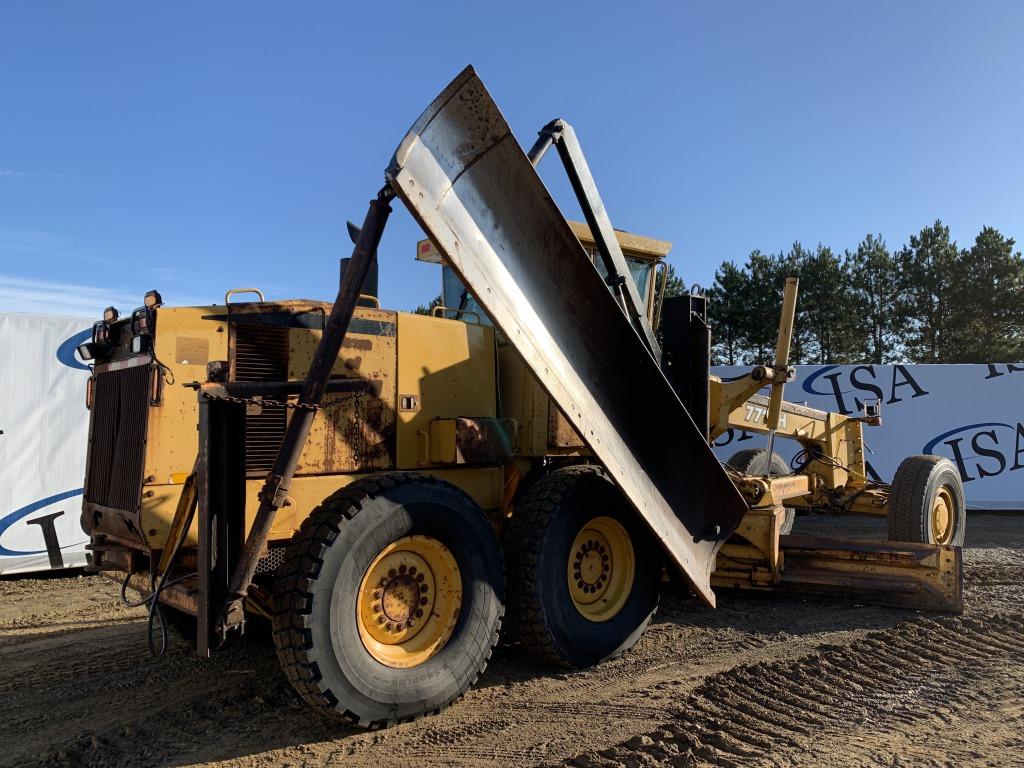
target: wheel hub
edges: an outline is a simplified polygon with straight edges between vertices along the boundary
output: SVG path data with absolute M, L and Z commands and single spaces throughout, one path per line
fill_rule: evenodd
M 570 596 L 577 610 L 587 619 L 596 622 L 609 620 L 619 612 L 632 591 L 635 569 L 635 555 L 628 533 L 620 523 L 612 518 L 601 516 L 588 521 L 576 536 L 570 548 L 567 577 Z
M 574 556 L 573 574 L 576 580 L 578 589 L 591 598 L 583 602 L 592 602 L 597 599 L 607 586 L 611 567 L 608 542 L 599 534 L 595 533 L 594 537 L 590 538 L 577 549 Z
M 365 648 L 378 661 L 389 666 L 405 668 L 418 665 L 436 653 L 450 637 L 456 623 L 461 605 L 461 577 L 455 559 L 447 548 L 438 540 L 425 536 L 408 536 L 394 542 L 383 549 L 366 570 L 360 586 L 357 602 L 357 617 L 359 633 Z
M 943 487 L 936 496 L 933 506 L 931 519 L 932 525 L 932 537 L 934 542 L 941 544 L 947 543 L 952 539 L 953 517 L 955 507 L 951 492 L 947 487 Z
M 432 609 L 434 580 L 425 559 L 410 551 L 395 551 L 379 560 L 367 575 L 371 584 L 376 580 L 377 586 L 370 595 L 371 607 L 374 619 L 367 631 L 379 641 L 390 645 L 412 637 L 418 631 L 417 624 Z

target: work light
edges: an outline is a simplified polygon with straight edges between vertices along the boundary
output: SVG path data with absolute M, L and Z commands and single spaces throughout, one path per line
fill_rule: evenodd
M 144 306 L 149 309 L 154 309 L 162 305 L 163 301 L 160 293 L 155 290 L 149 290 L 144 297 Z
M 131 330 L 134 335 L 140 335 L 144 334 L 151 335 L 153 330 L 153 314 L 149 307 L 143 306 L 133 311 L 131 318 Z
M 87 342 L 80 345 L 75 349 L 80 359 L 85 362 L 95 359 L 95 345 L 91 342 Z
M 92 334 L 92 343 L 98 347 L 107 346 L 111 343 L 110 334 L 110 329 L 105 321 L 98 321 L 93 325 Z M 116 316 L 116 309 L 114 311 Z M 106 315 L 106 310 L 104 314 Z
M 116 307 L 109 306 L 103 310 L 103 321 L 106 323 L 111 323 L 116 321 L 119 316 L 119 312 Z

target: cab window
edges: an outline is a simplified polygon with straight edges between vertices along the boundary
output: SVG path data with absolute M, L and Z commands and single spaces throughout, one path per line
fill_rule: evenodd
M 445 265 L 442 269 L 442 301 L 447 310 L 444 316 L 451 319 L 458 319 L 471 322 L 479 320 L 481 324 L 494 325 L 490 319 L 450 266 Z M 646 303 L 648 295 L 648 287 L 653 269 L 653 262 L 627 257 L 627 265 L 641 299 Z M 588 254 L 594 262 L 603 279 L 607 277 L 607 271 L 597 252 L 587 248 Z

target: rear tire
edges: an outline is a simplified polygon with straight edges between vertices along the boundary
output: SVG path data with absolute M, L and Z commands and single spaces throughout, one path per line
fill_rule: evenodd
M 729 467 L 744 474 L 762 476 L 767 473 L 766 461 L 767 457 L 767 449 L 752 448 L 738 451 L 726 462 Z M 785 461 L 779 454 L 772 452 L 771 457 L 771 475 L 776 476 L 782 476 L 792 474 Z M 785 535 L 791 533 L 795 522 L 796 510 L 792 508 L 786 508 L 786 513 L 779 533 Z
M 641 521 L 612 482 L 599 467 L 588 465 L 560 469 L 533 483 L 517 505 L 505 533 L 504 545 L 509 568 L 509 632 L 537 657 L 561 667 L 584 668 L 618 656 L 632 648 L 648 626 L 658 605 L 662 555 Z
M 274 639 L 282 669 L 300 696 L 323 713 L 361 727 L 383 727 L 438 712 L 460 698 L 482 674 L 497 640 L 503 612 L 503 577 L 501 552 L 489 521 L 474 501 L 456 487 L 431 477 L 411 474 L 390 474 L 359 481 L 330 495 L 303 523 L 276 574 Z
M 954 462 L 931 454 L 906 457 L 897 468 L 891 487 L 888 508 L 888 535 L 890 540 L 935 544 L 963 545 L 966 529 L 966 504 L 962 480 Z

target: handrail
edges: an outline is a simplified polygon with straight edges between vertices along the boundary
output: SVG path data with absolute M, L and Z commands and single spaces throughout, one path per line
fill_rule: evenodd
M 228 290 L 225 294 L 224 301 L 226 306 L 230 301 L 230 297 L 237 294 L 244 293 L 254 293 L 258 295 L 260 302 L 264 302 L 265 298 L 263 293 L 260 289 L 251 287 L 247 287 L 243 288 L 237 288 Z
M 367 294 L 360 293 L 358 297 L 358 301 L 368 301 L 373 303 L 375 309 L 380 309 L 381 307 L 380 301 L 377 297 Z
M 446 313 L 455 313 L 459 315 L 470 315 L 474 317 L 477 325 L 481 324 L 480 316 L 477 312 L 470 310 L 462 310 L 455 308 L 450 308 L 443 305 L 436 305 L 432 311 L 432 316 L 437 317 L 444 317 Z M 452 319 L 461 320 L 462 318 L 460 317 L 456 317 Z

